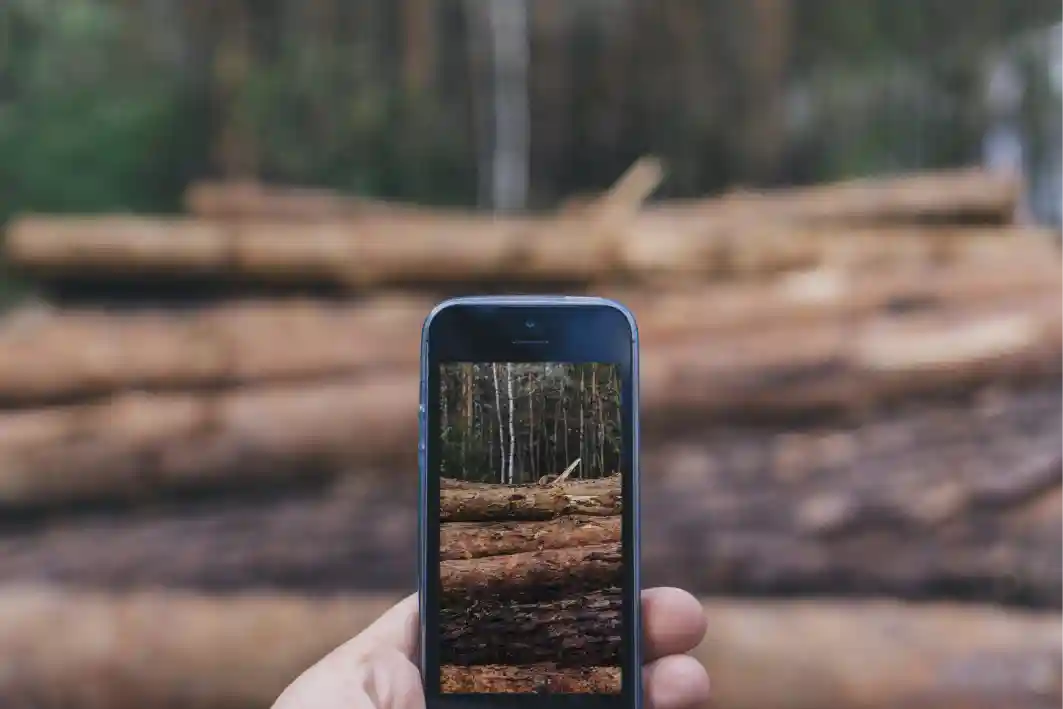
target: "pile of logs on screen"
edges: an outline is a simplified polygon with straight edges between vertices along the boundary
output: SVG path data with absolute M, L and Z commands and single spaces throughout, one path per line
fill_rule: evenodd
M 48 709 L 240 709 L 267 706 L 298 673 L 415 587 L 418 339 L 424 315 L 442 295 L 489 291 L 594 293 L 625 301 L 639 321 L 642 350 L 643 579 L 647 585 L 679 585 L 702 597 L 711 631 L 695 656 L 711 668 L 716 706 L 734 709 L 1048 708 L 1063 702 L 1061 611 L 1063 604 L 1062 278 L 1058 233 L 1017 221 L 1021 185 L 1001 176 L 959 170 L 677 201 L 649 201 L 661 171 L 652 161 L 639 161 L 609 191 L 545 214 L 512 218 L 354 199 L 325 191 L 244 184 L 195 184 L 182 217 L 25 215 L 6 225 L 6 266 L 38 285 L 39 301 L 3 314 L 0 328 L 0 704 Z M 617 517 L 576 512 L 539 520 L 465 518 L 478 506 L 450 502 L 492 493 L 457 486 L 444 490 L 442 541 L 448 686 L 522 681 L 522 668 L 551 663 L 555 686 L 615 687 Z M 510 609 L 537 630 L 523 643 L 468 644 L 469 633 L 494 634 L 469 607 L 486 587 L 514 598 Z M 529 577 L 499 570 L 521 554 L 538 555 L 526 568 L 544 588 L 560 570 L 578 599 L 522 596 Z M 563 622 L 584 628 L 565 665 L 544 658 L 534 638 Z
M 549 692 L 615 694 L 621 691 L 620 661 L 622 612 L 621 527 L 622 494 L 619 474 L 607 478 L 562 484 L 514 486 L 444 480 L 440 503 L 441 612 L 439 649 L 442 663 L 442 689 L 446 692 Z

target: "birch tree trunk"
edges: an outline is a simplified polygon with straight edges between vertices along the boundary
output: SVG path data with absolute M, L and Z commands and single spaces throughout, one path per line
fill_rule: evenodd
M 495 209 L 501 211 L 513 211 L 523 209 L 527 199 L 530 135 L 528 97 L 528 70 L 529 50 L 526 0 L 495 0 L 487 4 L 492 45 L 493 71 L 494 138 L 492 172 L 492 198 Z
M 506 367 L 507 392 L 508 400 L 508 431 L 509 445 L 507 475 L 507 481 L 510 485 L 514 483 L 513 469 L 514 459 L 514 452 L 516 440 L 514 430 L 514 404 L 512 363 L 507 362 Z

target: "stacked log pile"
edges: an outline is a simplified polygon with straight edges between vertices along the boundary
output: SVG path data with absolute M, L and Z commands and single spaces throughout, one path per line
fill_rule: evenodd
M 182 706 L 191 709 L 266 706 L 308 665 L 364 627 L 397 597 L 389 596 L 311 598 L 271 593 L 252 593 L 210 596 L 178 592 L 101 593 L 27 586 L 0 590 L 0 653 L 11 670 L 0 675 L 0 701 L 12 706 L 97 709 Z M 914 607 L 887 601 L 748 601 L 715 599 L 703 603 L 713 629 L 694 655 L 713 670 L 714 705 L 742 709 L 848 709 L 854 707 L 919 707 L 923 709 L 954 709 L 958 707 L 1011 707 L 1053 709 L 1061 700 L 1059 612 L 1039 613 L 938 603 Z
M 622 500 L 619 475 L 610 478 L 545 486 L 472 485 L 444 479 L 440 502 L 440 640 L 443 692 L 507 692 L 539 689 L 554 692 L 619 693 L 622 610 L 621 525 Z
M 740 709 L 858 709 L 1058 706 L 1060 699 L 1061 536 L 1063 319 L 1059 301 L 1063 275 L 1051 233 L 1016 222 L 1017 183 L 975 171 L 957 171 L 644 205 L 660 177 L 659 165 L 642 160 L 608 192 L 547 215 L 500 218 L 248 183 L 193 185 L 186 217 L 23 217 L 8 225 L 7 261 L 50 288 L 138 281 L 137 299 L 193 282 L 213 295 L 189 308 L 113 308 L 93 299 L 14 311 L 0 318 L 0 623 L 0 704 L 81 709 L 156 706 L 227 709 L 266 705 L 301 668 L 358 629 L 415 581 L 417 367 L 421 321 L 441 294 L 482 290 L 587 292 L 615 297 L 635 311 L 642 343 L 644 581 L 683 586 L 704 597 L 712 631 L 696 656 L 711 665 L 719 706 Z M 542 689 L 531 677 L 578 690 L 615 684 L 618 499 L 607 481 L 516 488 L 525 504 L 494 505 L 494 490 L 445 484 L 441 538 L 449 687 Z M 502 600 L 531 630 L 518 642 L 500 642 Z

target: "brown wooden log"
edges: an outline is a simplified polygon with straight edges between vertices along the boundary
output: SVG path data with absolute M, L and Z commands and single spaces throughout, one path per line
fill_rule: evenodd
M 331 306 L 309 301 L 245 302 L 189 313 L 143 313 L 115 315 L 93 310 L 76 311 L 13 312 L 0 321 L 0 402 L 9 405 L 72 400 L 132 389 L 158 391 L 222 387 L 264 381 L 286 381 L 344 375 L 366 370 L 418 366 L 420 325 L 431 306 L 425 301 L 399 297 L 373 298 L 355 306 Z
M 1053 232 L 1027 228 L 966 228 L 928 227 L 829 229 L 770 222 L 752 224 L 692 220 L 665 214 L 638 215 L 622 226 L 581 216 L 492 218 L 484 216 L 375 215 L 351 220 L 295 224 L 283 222 L 222 222 L 134 217 L 21 217 L 11 223 L 4 245 L 10 263 L 44 278 L 186 278 L 190 276 L 282 285 L 315 284 L 354 288 L 404 284 L 452 286 L 471 282 L 560 283 L 600 282 L 621 277 L 636 279 L 715 279 L 772 275 L 824 265 L 863 269 L 908 267 L 934 262 L 990 262 L 1023 258 L 1028 263 L 1056 254 L 1049 241 Z
M 713 340 L 682 342 L 662 348 L 660 357 L 648 348 L 642 360 L 641 377 L 642 406 L 672 419 L 697 413 L 703 416 L 726 410 L 731 415 L 794 415 L 798 412 L 852 411 L 909 397 L 959 390 L 992 381 L 1033 379 L 1058 374 L 1063 324 L 1058 298 L 1052 297 L 975 312 L 952 312 L 880 317 L 858 322 L 830 321 L 816 327 L 781 328 Z
M 1021 179 L 1013 175 L 996 174 L 978 169 L 963 168 L 897 176 L 862 178 L 821 185 L 760 191 L 736 189 L 718 198 L 666 202 L 655 208 L 673 214 L 685 213 L 694 216 L 771 218 L 818 223 L 829 222 L 849 224 L 919 223 L 1008 224 L 1014 221 L 1023 190 Z
M 765 191 L 735 190 L 720 197 L 692 200 L 671 200 L 653 206 L 649 209 L 673 213 L 688 212 L 696 216 L 746 216 L 752 213 L 761 218 L 855 223 L 947 223 L 1005 224 L 1013 222 L 1022 191 L 1021 182 L 1012 176 L 998 175 L 976 169 L 958 169 L 882 178 L 866 178 L 816 186 Z M 186 208 L 194 215 L 205 217 L 308 221 L 364 214 L 368 210 L 380 211 L 429 210 L 413 205 L 384 203 L 323 189 L 268 185 L 252 182 L 203 182 L 192 185 L 186 194 Z M 653 191 L 651 187 L 633 191 L 640 193 Z M 654 186 L 654 180 L 644 180 L 645 184 Z
M 488 489 L 474 490 L 440 490 L 440 522 L 530 521 L 551 519 L 567 515 L 584 515 L 600 517 L 619 515 L 622 509 L 619 477 L 613 476 L 609 487 L 582 490 L 575 486 L 565 485 L 557 487 L 525 486 L 494 486 Z
M 104 403 L 27 411 L 0 416 L 0 505 L 26 505 L 106 498 L 136 498 L 157 492 L 199 488 L 259 485 L 270 479 L 307 479 L 333 473 L 359 461 L 401 463 L 415 460 L 417 387 L 407 376 L 381 377 L 357 380 L 259 388 L 219 394 L 181 395 L 127 394 Z
M 287 684 L 316 660 L 366 626 L 386 607 L 389 599 L 350 597 L 327 600 L 267 594 L 237 594 L 219 597 L 157 592 L 116 595 L 26 587 L 0 591 L 0 661 L 13 670 L 0 675 L 0 699 L 7 705 L 39 708 L 130 709 L 144 706 L 219 709 L 269 706 Z M 952 709 L 956 707 L 1048 709 L 1061 701 L 1059 613 L 1023 613 L 985 606 L 909 605 L 887 602 L 804 601 L 768 603 L 720 599 L 704 604 L 711 630 L 694 655 L 711 670 L 715 702 L 737 709 L 901 709 Z M 55 628 L 63 628 L 63 642 L 56 641 Z M 240 672 L 233 672 L 233 659 L 238 657 Z
M 932 312 L 960 308 L 994 307 L 1012 300 L 1058 293 L 1063 287 L 1063 272 L 1054 261 L 1039 265 L 1002 263 L 982 266 L 929 267 L 885 273 L 855 273 L 840 269 L 823 269 L 784 276 L 767 283 L 722 284 L 655 291 L 627 288 L 605 289 L 602 294 L 624 303 L 636 315 L 641 341 L 651 344 L 695 338 L 710 332 L 719 335 L 835 321 L 845 321 L 893 312 Z
M 800 602 L 767 604 L 745 601 L 709 601 L 705 607 L 711 630 L 696 656 L 712 671 L 714 704 L 741 709 L 823 709 L 831 707 L 873 707 L 877 709 L 1027 707 L 1042 709 L 1057 705 L 1061 697 L 1059 622 L 1043 616 L 1019 614 L 979 606 L 905 605 L 889 602 L 852 603 Z
M 452 665 L 525 665 L 550 662 L 559 667 L 587 667 L 619 665 L 621 646 L 622 595 L 618 590 L 611 593 L 599 592 L 552 602 L 516 604 L 510 602 L 479 604 L 472 610 L 443 609 L 440 619 L 441 663 Z
M 442 692 L 447 693 L 511 693 L 618 694 L 621 690 L 621 669 L 614 667 L 583 667 L 561 668 L 546 664 L 525 666 L 485 665 L 473 667 L 447 665 L 442 667 Z
M 50 589 L 9 587 L 0 590 L 0 613 L 5 631 L 0 636 L 0 661 L 12 671 L 0 674 L 0 702 L 7 706 L 78 707 L 85 709 L 132 709 L 136 707 L 184 707 L 188 709 L 234 709 L 270 706 L 287 684 L 331 649 L 372 622 L 394 599 L 388 598 L 319 600 L 253 593 L 227 598 L 174 593 L 135 593 L 123 596 L 70 592 Z M 61 639 L 56 629 L 64 628 Z
M 1036 389 L 1010 392 L 993 388 L 954 400 L 910 402 L 843 423 L 806 423 L 799 428 L 728 425 L 670 430 L 666 440 L 646 439 L 642 456 L 643 579 L 649 584 L 677 585 L 704 594 L 895 596 L 914 599 L 959 599 L 1059 609 L 1063 598 L 1063 506 L 1060 502 L 1061 410 L 1058 379 Z M 115 588 L 167 586 L 222 590 L 259 585 L 316 592 L 350 589 L 408 589 L 416 563 L 417 479 L 412 464 L 383 470 L 364 468 L 318 491 L 285 491 L 270 498 L 209 498 L 119 515 L 109 511 L 52 518 L 48 523 L 18 527 L 12 514 L 0 543 L 0 583 L 52 580 L 70 585 Z M 618 518 L 587 518 L 606 525 Z
M 410 460 L 416 455 L 418 378 L 416 372 L 194 395 L 124 394 L 102 403 L 0 414 L 0 504 L 32 505 L 91 498 L 135 497 L 162 490 L 246 484 L 246 480 L 293 478 L 338 472 L 355 463 Z M 988 383 L 1036 381 L 1059 375 L 1063 342 L 1058 296 L 985 311 L 880 318 L 855 324 L 831 323 L 670 344 L 643 348 L 641 391 L 647 435 L 670 434 L 677 425 L 737 418 L 805 418 L 813 414 L 857 413 L 867 408 L 912 397 L 960 391 Z M 559 502 L 556 491 L 540 490 L 529 498 L 554 499 L 555 512 L 597 514 L 610 510 Z M 444 519 L 456 522 L 473 518 L 453 506 Z M 525 518 L 542 520 L 544 513 L 532 503 Z M 517 506 L 506 503 L 497 514 Z
M 621 528 L 621 516 L 606 517 L 566 516 L 543 522 L 504 522 L 450 523 L 441 525 L 440 532 L 441 559 L 469 559 L 549 549 L 557 549 L 620 542 Z
M 350 305 L 322 305 L 307 301 L 244 302 L 184 314 L 158 313 L 120 315 L 94 310 L 54 311 L 16 311 L 0 320 L 0 402 L 8 406 L 67 401 L 132 389 L 157 391 L 212 388 L 270 381 L 291 381 L 348 375 L 369 369 L 414 368 L 419 360 L 419 330 L 432 302 L 408 296 L 380 296 Z M 965 308 L 976 309 L 1046 295 L 1053 298 L 1063 286 L 1063 272 L 1054 261 L 1034 268 L 1008 265 L 921 269 L 863 276 L 832 269 L 790 276 L 768 284 L 732 284 L 656 293 L 625 288 L 606 293 L 631 307 L 638 320 L 642 342 L 652 357 L 652 347 L 682 340 L 747 334 L 779 329 L 802 330 L 896 311 L 929 313 Z
M 462 608 L 474 601 L 503 599 L 517 601 L 543 601 L 557 599 L 618 586 L 621 582 L 620 545 L 616 543 L 563 549 L 556 549 L 466 560 L 443 561 L 440 565 L 441 598 L 445 607 Z

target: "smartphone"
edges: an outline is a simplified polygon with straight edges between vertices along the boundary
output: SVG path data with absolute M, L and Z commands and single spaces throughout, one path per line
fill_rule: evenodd
M 479 296 L 446 300 L 429 313 L 423 328 L 421 357 L 419 567 L 421 665 L 428 709 L 471 706 L 633 709 L 641 705 L 638 495 L 638 337 L 632 313 L 613 301 L 590 297 Z

